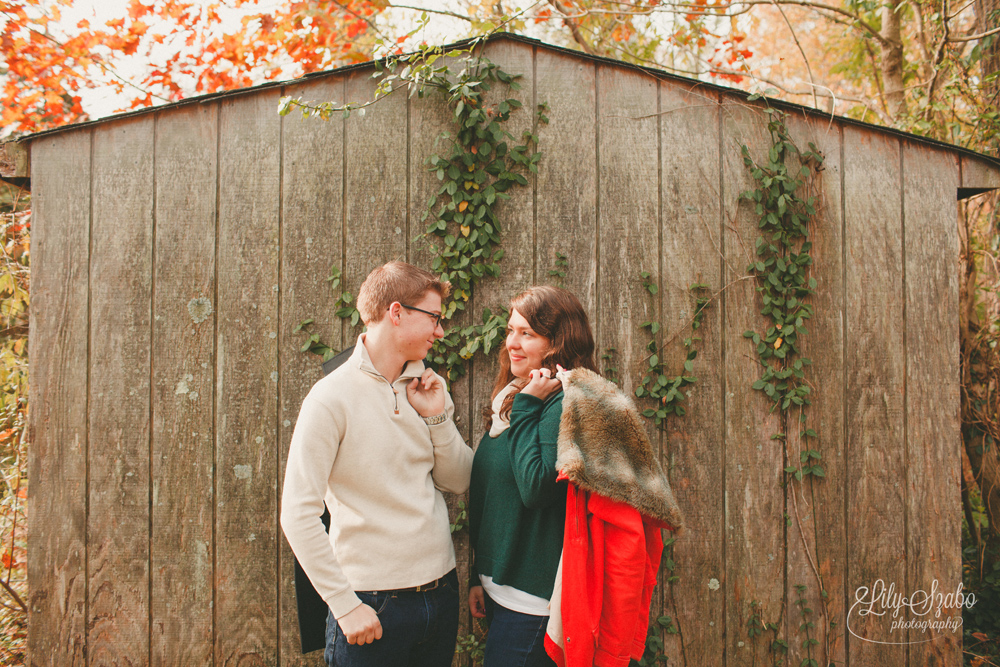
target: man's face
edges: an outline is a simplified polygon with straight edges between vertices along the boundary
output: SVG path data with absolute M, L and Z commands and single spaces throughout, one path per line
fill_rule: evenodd
M 400 313 L 400 323 L 397 333 L 400 350 L 408 360 L 420 360 L 424 359 L 436 340 L 444 336 L 443 326 L 437 322 L 435 317 L 426 313 L 440 314 L 442 306 L 440 295 L 432 290 L 427 292 L 422 299 L 414 303 L 403 304 L 413 309 L 401 308 Z

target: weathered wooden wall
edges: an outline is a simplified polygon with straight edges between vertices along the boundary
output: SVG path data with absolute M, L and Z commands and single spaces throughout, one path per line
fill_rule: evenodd
M 352 294 L 371 267 L 397 257 L 428 265 L 428 251 L 415 241 L 423 208 L 438 184 L 422 164 L 448 120 L 440 100 L 392 96 L 345 120 L 307 121 L 274 113 L 281 93 L 326 100 L 365 101 L 374 87 L 364 69 L 43 137 L 32 144 L 34 223 L 31 347 L 30 660 L 32 665 L 320 665 L 321 656 L 299 656 L 291 557 L 276 520 L 285 457 L 300 401 L 321 373 L 318 358 L 302 354 L 296 324 L 315 317 L 314 329 L 335 348 L 351 344 L 359 331 L 336 320 L 326 278 L 335 264 Z M 856 590 L 881 578 L 903 591 L 955 588 L 960 578 L 957 230 L 955 197 L 963 177 L 957 155 L 889 134 L 825 119 L 792 116 L 788 126 L 801 146 L 813 140 L 827 158 L 816 185 L 820 206 L 812 231 L 817 310 L 804 341 L 813 392 L 808 424 L 819 432 L 827 480 L 814 486 L 780 486 L 787 453 L 771 436 L 782 426 L 762 395 L 749 389 L 760 368 L 741 333 L 765 326 L 751 281 L 741 280 L 758 230 L 753 215 L 736 198 L 751 183 L 738 151 L 741 142 L 761 156 L 769 146 L 764 115 L 734 95 L 522 42 L 497 39 L 486 55 L 523 79 L 515 135 L 532 124 L 531 105 L 548 101 L 551 124 L 539 128 L 544 155 L 539 174 L 503 205 L 506 255 L 501 278 L 481 285 L 470 311 L 477 315 L 533 283 L 549 282 L 557 251 L 570 258 L 566 286 L 577 293 L 593 318 L 600 353 L 615 348 L 614 364 L 627 391 L 635 389 L 647 341 L 638 323 L 658 318 L 670 334 L 692 317 L 688 285 L 701 281 L 722 294 L 706 313 L 687 414 L 662 434 L 650 426 L 689 524 L 673 551 L 679 580 L 658 590 L 653 613 L 671 615 L 680 633 L 666 637 L 672 665 L 751 665 L 762 659 L 772 634 L 753 642 L 746 633 L 752 603 L 791 645 L 790 665 L 804 658 L 796 584 L 803 584 L 822 647 L 829 633 L 830 661 L 850 665 L 958 664 L 961 644 L 957 634 L 919 645 L 920 636 L 872 623 L 846 626 Z M 477 441 L 495 365 L 486 359 L 452 387 L 462 432 Z M 455 538 L 463 580 L 467 578 L 468 537 Z M 661 289 L 653 298 L 639 284 L 638 273 L 648 271 Z M 787 454 L 795 464 L 801 445 L 792 421 Z M 822 619 L 821 574 L 832 628 Z M 992 174 L 973 163 L 964 174 Z M 684 361 L 675 341 L 671 361 Z

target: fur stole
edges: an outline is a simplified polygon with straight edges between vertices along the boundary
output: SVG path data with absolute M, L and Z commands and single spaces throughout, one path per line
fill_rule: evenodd
M 650 443 L 642 420 L 632 400 L 613 383 L 588 369 L 579 368 L 559 373 L 564 389 L 556 466 L 573 483 L 583 489 L 626 504 L 636 509 L 642 514 L 667 523 L 677 531 L 683 524 L 683 518 L 657 456 Z

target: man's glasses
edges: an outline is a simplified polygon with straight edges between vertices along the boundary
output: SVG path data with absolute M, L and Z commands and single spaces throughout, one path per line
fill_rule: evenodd
M 410 310 L 419 312 L 424 313 L 428 315 L 434 319 L 435 324 L 435 328 L 441 324 L 443 316 L 442 314 L 435 313 L 428 311 L 415 307 L 404 304 L 399 304 L 404 308 Z

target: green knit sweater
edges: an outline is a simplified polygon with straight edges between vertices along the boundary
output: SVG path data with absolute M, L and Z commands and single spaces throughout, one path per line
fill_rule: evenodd
M 563 392 L 559 391 L 545 401 L 529 395 L 519 394 L 515 396 L 510 417 L 510 427 L 496 438 L 484 435 L 473 459 L 469 509 L 471 545 L 474 551 L 471 585 L 479 585 L 479 574 L 490 576 L 496 584 L 510 586 L 539 597 L 550 599 L 562 546 L 565 516 L 566 482 L 556 482 L 556 456 Z

